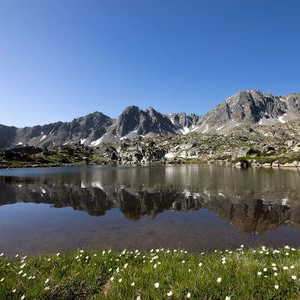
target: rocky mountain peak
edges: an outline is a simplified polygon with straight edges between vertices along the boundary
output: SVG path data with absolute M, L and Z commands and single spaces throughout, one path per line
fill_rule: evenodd
M 259 90 L 243 90 L 245 91 L 240 91 L 226 99 L 226 100 L 217 106 L 215 108 L 212 112 L 207 113 L 199 123 L 199 127 L 197 130 L 204 133 L 217 132 L 221 133 L 226 131 L 230 131 L 233 127 L 245 124 L 273 125 L 277 123 L 283 123 L 300 117 L 300 99 L 299 94 L 295 94 L 292 96 L 274 96 L 272 93 L 264 94 Z
M 128 106 L 122 113 L 118 119 L 114 129 L 112 130 L 114 134 L 117 134 L 122 137 L 130 132 L 134 131 L 139 120 L 140 111 L 139 107 L 135 106 Z
M 145 111 L 140 109 L 136 106 L 131 106 L 126 108 L 118 119 L 116 123 L 111 131 L 114 135 L 118 135 L 121 137 L 125 136 L 129 134 L 139 135 L 156 134 L 160 135 L 163 134 L 175 134 L 176 129 L 167 117 L 157 111 L 151 107 Z

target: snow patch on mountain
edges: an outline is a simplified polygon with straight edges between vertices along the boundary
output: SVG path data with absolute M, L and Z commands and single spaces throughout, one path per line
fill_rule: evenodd
M 95 147 L 100 145 L 100 144 L 104 137 L 104 134 L 102 137 L 92 142 L 91 141 L 91 146 Z
M 278 117 L 278 121 L 281 123 L 285 123 L 287 122 L 283 119 L 286 117 L 286 114 L 282 114 L 284 115 Z

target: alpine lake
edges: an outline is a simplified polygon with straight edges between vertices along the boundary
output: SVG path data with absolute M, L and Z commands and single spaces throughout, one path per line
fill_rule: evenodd
M 173 165 L 142 167 L 123 167 L 101 166 L 41 168 L 23 169 L 0 169 L 0 251 L 10 256 L 18 254 L 30 255 L 70 251 L 77 249 L 137 249 L 144 251 L 159 247 L 167 249 L 183 249 L 193 252 L 210 251 L 236 248 L 242 244 L 246 247 L 256 247 L 262 245 L 277 247 L 288 245 L 296 247 L 300 245 L 300 171 L 292 169 L 276 169 L 258 168 L 240 169 L 230 166 L 192 165 Z

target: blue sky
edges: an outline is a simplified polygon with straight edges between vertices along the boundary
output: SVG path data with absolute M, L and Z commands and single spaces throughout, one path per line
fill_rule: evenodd
M 151 106 L 164 113 L 182 112 L 203 114 L 240 89 L 258 89 L 280 95 L 300 91 L 300 1 L 296 0 L 206 0 L 96 0 L 0 0 L 0 124 L 22 126 L 48 123 L 59 120 L 66 121 L 95 111 L 99 111 L 116 118 L 126 106 L 135 104 L 143 108 Z

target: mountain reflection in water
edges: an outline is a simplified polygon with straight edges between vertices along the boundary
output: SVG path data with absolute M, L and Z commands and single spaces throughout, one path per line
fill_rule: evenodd
M 191 251 L 197 251 L 232 248 L 242 244 L 249 246 L 257 246 L 263 244 L 276 247 L 287 244 L 300 246 L 300 172 L 295 170 L 250 169 L 244 170 L 228 167 L 205 165 L 181 165 L 175 166 L 132 167 L 74 167 L 35 169 L 0 170 L 0 251 L 12 254 L 18 253 L 31 254 L 58 251 L 69 251 L 80 247 L 89 248 L 135 249 L 148 250 L 155 247 L 182 247 Z
M 219 217 L 245 232 L 262 234 L 269 229 L 274 229 L 280 225 L 286 224 L 297 228 L 300 223 L 300 172 L 292 170 L 277 171 L 256 169 L 243 171 L 227 168 L 190 166 L 168 167 L 144 168 L 119 168 L 87 169 L 83 172 L 59 173 L 35 176 L 14 176 L 0 177 L 0 205 L 24 202 L 51 204 L 54 208 L 71 207 L 77 210 L 82 210 L 93 216 L 103 216 L 110 208 L 118 208 L 128 219 L 137 220 L 145 216 L 155 218 L 157 214 L 170 210 L 175 211 L 191 211 L 206 208 Z

